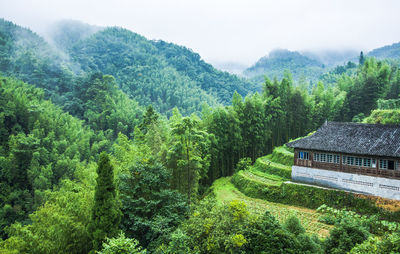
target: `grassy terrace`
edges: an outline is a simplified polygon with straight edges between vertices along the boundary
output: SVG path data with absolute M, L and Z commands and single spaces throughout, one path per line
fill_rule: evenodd
M 289 216 L 293 215 L 297 216 L 308 233 L 312 234 L 316 234 L 321 237 L 328 235 L 331 226 L 318 222 L 319 214 L 315 210 L 293 206 L 270 202 L 263 200 L 248 197 L 242 193 L 230 182 L 230 178 L 226 177 L 227 178 L 221 178 L 215 181 L 213 185 L 213 190 L 219 203 L 229 202 L 233 200 L 238 200 L 244 202 L 247 206 L 250 212 L 254 214 L 262 214 L 267 210 L 271 212 L 280 222 L 285 221 Z M 266 178 L 251 171 L 246 173 L 246 177 L 254 178 L 254 181 L 260 181 L 264 182 L 267 181 L 270 185 L 275 179 L 268 179 L 268 177 L 275 178 L 277 176 L 273 176 L 263 173 L 265 174 Z M 276 184 L 280 184 L 277 180 Z
M 278 162 L 276 162 L 272 160 L 270 155 L 269 155 L 257 159 L 257 160 L 253 168 L 260 172 L 263 172 L 274 175 L 278 175 L 287 180 L 291 178 L 291 166 L 285 165 Z

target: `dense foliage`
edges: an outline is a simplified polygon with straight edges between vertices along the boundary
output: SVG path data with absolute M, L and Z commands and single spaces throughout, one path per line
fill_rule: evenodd
M 398 220 L 398 213 L 384 213 L 371 200 L 360 198 L 351 194 L 282 183 L 290 176 L 290 161 L 293 155 L 276 147 L 316 129 L 325 121 L 362 121 L 372 123 L 399 123 L 400 72 L 397 65 L 362 56 L 358 65 L 352 63 L 336 68 L 313 86 L 304 81 L 295 86 L 290 72 L 282 72 L 282 79 L 265 79 L 260 94 L 251 82 L 216 70 L 189 49 L 160 41 L 150 41 L 139 35 L 121 28 L 96 29 L 82 25 L 65 23 L 59 27 L 71 27 L 69 40 L 63 40 L 62 34 L 54 32 L 53 42 L 65 52 L 59 53 L 35 33 L 0 19 L 0 72 L 5 77 L 0 77 L 0 235 L 0 251 L 6 253 L 116 253 L 120 252 L 143 253 L 145 247 L 149 252 L 164 253 L 283 253 L 342 253 L 348 251 L 359 253 L 366 249 L 379 247 L 396 252 L 399 236 L 395 229 L 384 234 L 374 228 L 378 225 L 347 214 L 346 219 L 336 218 L 330 236 L 322 243 L 317 237 L 308 235 L 295 216 L 281 224 L 268 212 L 261 216 L 251 214 L 243 203 L 236 201 L 224 205 L 216 204 L 207 188 L 218 178 L 233 175 L 232 180 L 239 190 L 248 196 L 286 204 L 316 208 L 323 204 L 339 207 L 349 206 L 362 213 L 369 214 L 377 213 L 391 220 Z M 255 161 L 255 166 L 275 174 L 272 185 L 248 180 L 244 174 Z M 267 164 L 256 159 L 274 150 Z M 300 57 L 306 66 L 314 63 Z M 276 165 L 277 156 L 281 158 L 282 164 Z
M 101 152 L 97 169 L 97 176 L 94 197 L 94 202 L 91 220 L 88 226 L 88 230 L 91 237 L 94 250 L 100 250 L 103 242 L 106 238 L 115 237 L 118 232 L 119 224 L 121 220 L 121 216 L 120 205 L 116 197 L 117 193 L 114 181 L 114 169 L 110 162 L 109 156 L 105 152 Z
M 182 222 L 187 212 L 186 200 L 183 195 L 176 191 L 171 189 L 169 185 L 171 175 L 167 169 L 160 164 L 148 165 L 139 163 L 130 167 L 126 172 L 122 172 L 119 178 L 120 181 L 119 186 L 120 198 L 122 205 L 122 211 L 124 215 L 121 222 L 121 227 L 127 236 L 132 237 L 139 240 L 142 246 L 147 247 L 149 244 L 155 247 L 164 241 L 166 236 Z
M 296 221 L 289 221 L 283 226 L 272 216 L 268 212 L 259 217 L 254 217 L 248 212 L 245 204 L 235 201 L 223 206 L 215 205 L 215 201 L 206 199 L 200 203 L 189 219 L 182 224 L 171 236 L 171 240 L 167 246 L 161 246 L 162 253 L 283 253 L 322 253 L 322 248 L 318 239 L 312 238 L 305 234 L 304 228 Z
M 264 75 L 271 79 L 276 78 L 282 79 L 284 71 L 290 71 L 293 75 L 295 80 L 298 81 L 305 78 L 309 81 L 316 81 L 327 69 L 324 64 L 314 59 L 308 57 L 296 51 L 293 52 L 288 50 L 272 50 L 269 55 L 261 58 L 253 65 L 244 71 L 244 75 L 259 81 L 263 81 Z
M 45 89 L 46 98 L 51 98 L 53 102 L 61 106 L 69 105 L 70 101 L 74 102 L 74 95 L 79 94 L 80 76 L 94 72 L 100 72 L 114 76 L 117 84 L 121 90 L 144 106 L 151 104 L 160 112 L 171 115 L 173 107 L 177 107 L 185 115 L 201 111 L 202 104 L 216 105 L 220 103 L 228 104 L 235 90 L 244 96 L 248 93 L 259 90 L 259 86 L 251 82 L 225 72 L 218 71 L 210 65 L 201 60 L 199 55 L 184 47 L 161 41 L 151 41 L 137 34 L 122 28 L 112 28 L 102 29 L 77 22 L 65 21 L 53 26 L 48 36 L 55 47 L 51 46 L 42 38 L 29 30 L 18 26 L 10 22 L 0 19 L 0 73 L 9 76 L 14 76 L 24 81 Z
M 375 49 L 368 53 L 368 55 L 377 58 L 382 59 L 391 58 L 395 58 L 399 59 L 400 57 L 400 50 L 399 52 L 400 47 L 400 43 L 393 43 L 392 45 L 388 45 L 380 48 Z
M 44 191 L 54 188 L 63 179 L 74 179 L 74 174 L 77 168 L 83 166 L 97 156 L 98 153 L 110 147 L 110 141 L 106 140 L 101 132 L 96 134 L 81 122 L 67 114 L 44 99 L 43 91 L 15 80 L 7 78 L 1 78 L 0 83 L 0 130 L 1 134 L 0 165 L 1 193 L 0 200 L 1 204 L 0 221 L 3 228 L 16 220 L 25 222 L 27 215 L 45 202 Z M 3 229 L 1 233 L 5 237 Z

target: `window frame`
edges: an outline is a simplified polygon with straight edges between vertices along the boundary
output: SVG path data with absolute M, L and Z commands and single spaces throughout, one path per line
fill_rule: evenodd
M 310 156 L 309 157 L 309 152 L 305 151 L 299 151 L 298 154 L 298 159 L 303 160 L 309 160 Z
M 388 170 L 388 160 L 386 159 L 379 159 L 379 169 L 383 169 Z

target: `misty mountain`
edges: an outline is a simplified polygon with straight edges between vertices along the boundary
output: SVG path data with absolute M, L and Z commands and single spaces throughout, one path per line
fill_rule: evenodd
M 367 56 L 370 56 L 375 57 L 379 59 L 383 59 L 387 58 L 392 59 L 400 59 L 400 42 L 396 43 L 391 44 L 393 45 L 388 45 L 372 50 L 369 52 L 368 52 Z
M 335 66 L 347 64 L 348 61 L 357 61 L 360 51 L 349 49 L 345 49 L 341 50 L 329 50 L 307 51 L 302 51 L 301 54 L 305 56 L 318 61 L 324 64 L 324 65 L 333 67 Z
M 70 84 L 73 74 L 72 70 L 77 69 L 73 63 L 69 62 L 67 57 L 49 45 L 42 37 L 28 29 L 23 28 L 3 19 L 0 19 L 0 74 L 7 76 L 12 76 L 20 79 L 28 83 L 33 84 L 45 90 L 48 97 L 53 97 L 54 100 L 58 100 L 57 96 L 61 93 L 68 92 Z
M 228 72 L 234 74 L 238 75 L 242 75 L 243 71 L 248 67 L 247 65 L 242 63 L 231 61 L 213 61 L 212 64 L 214 67 L 220 70 Z
M 314 80 L 318 79 L 320 75 L 326 71 L 326 68 L 324 64 L 317 60 L 307 57 L 296 51 L 291 51 L 282 49 L 271 51 L 268 56 L 265 56 L 259 59 L 255 64 L 244 71 L 244 75 L 248 77 L 258 81 L 262 81 L 265 75 L 271 79 L 275 78 L 281 79 L 286 69 L 291 72 L 295 80 L 305 77 L 310 80 Z
M 61 20 L 50 25 L 46 31 L 45 38 L 48 40 L 58 48 L 64 50 L 69 49 L 74 44 L 83 39 L 85 39 L 91 35 L 99 31 L 104 28 L 96 26 L 87 24 L 79 21 L 73 20 Z
M 0 20 L 0 72 L 7 76 L 14 76 L 24 81 L 45 89 L 46 97 L 51 99 L 57 104 L 63 106 L 69 103 L 66 94 L 72 93 L 74 84 L 80 84 L 79 79 L 83 76 L 96 72 L 113 75 L 119 88 L 131 98 L 137 101 L 144 106 L 151 104 L 160 112 L 169 115 L 175 106 L 185 115 L 200 111 L 203 103 L 213 105 L 230 103 L 233 93 L 237 90 L 242 96 L 260 89 L 251 82 L 228 73 L 217 70 L 209 64 L 205 63 L 198 54 L 184 47 L 161 41 L 151 41 L 140 35 L 125 29 L 115 27 L 102 29 L 74 21 L 63 21 L 52 26 L 47 37 L 51 43 L 50 44 L 42 37 L 31 31 L 4 20 Z
M 107 28 L 76 44 L 71 48 L 70 53 L 74 60 L 81 65 L 85 71 L 98 71 L 115 76 L 122 89 L 134 97 L 146 95 L 148 99 L 146 103 L 162 101 L 168 101 L 168 94 L 174 86 L 179 90 L 179 83 L 188 87 L 187 96 L 200 96 L 203 98 L 198 102 L 205 101 L 211 103 L 214 98 L 218 103 L 228 104 L 235 90 L 243 95 L 258 89 L 251 82 L 228 73 L 216 70 L 213 66 L 203 61 L 200 55 L 185 47 L 162 41 L 151 41 L 140 35 L 122 28 Z M 165 90 L 157 92 L 161 84 L 165 84 Z M 166 109 L 160 109 L 161 111 L 170 110 L 173 105 L 169 105 Z M 191 93 L 189 89 L 194 89 Z

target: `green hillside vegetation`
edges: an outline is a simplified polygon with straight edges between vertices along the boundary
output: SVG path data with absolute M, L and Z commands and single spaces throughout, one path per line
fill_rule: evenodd
M 27 85 L 20 81 L 7 78 L 0 78 L 0 103 L 1 107 L 0 118 L 1 147 L 0 151 L 1 179 L 0 213 L 1 235 L 5 236 L 4 227 L 16 221 L 25 223 L 29 222 L 28 215 L 44 204 L 47 199 L 46 191 L 51 190 L 64 180 L 76 178 L 77 170 L 87 167 L 88 163 L 96 159 L 99 152 L 110 149 L 111 144 L 105 137 L 103 132 L 96 133 L 79 121 L 44 99 L 44 94 L 42 90 Z
M 255 165 L 244 171 L 239 171 L 231 178 L 220 178 L 214 182 L 209 195 L 214 196 L 219 203 L 232 205 L 232 202 L 243 202 L 250 213 L 260 216 L 267 210 L 286 226 L 292 220 L 294 216 L 299 219 L 300 224 L 308 234 L 315 234 L 325 239 L 323 246 L 326 254 L 333 250 L 341 253 L 352 250 L 352 253 L 364 253 L 358 251 L 375 246 L 381 246 L 389 251 L 397 248 L 395 242 L 399 239 L 397 231 L 399 223 L 381 220 L 385 218 L 392 220 L 398 220 L 398 212 L 389 211 L 378 207 L 375 200 L 362 196 L 331 189 L 321 188 L 311 186 L 286 183 L 286 179 L 281 177 L 277 171 L 260 171 L 260 168 L 268 170 L 268 166 L 263 168 L 258 164 L 259 158 Z M 285 168 L 286 164 L 290 164 L 289 157 L 293 163 L 293 153 L 284 146 L 275 148 L 273 154 L 263 157 L 272 159 L 276 168 Z M 367 216 L 362 216 L 350 210 L 368 214 Z M 345 208 L 342 210 L 333 208 L 328 206 Z M 347 235 L 346 239 L 342 238 L 343 234 Z M 366 239 L 374 239 L 373 242 Z
M 292 216 L 295 216 L 299 218 L 301 223 L 309 234 L 316 234 L 322 237 L 327 237 L 329 230 L 333 227 L 317 221 L 320 215 L 314 210 L 305 208 L 286 205 L 278 203 L 269 202 L 262 199 L 252 198 L 245 195 L 236 188 L 231 182 L 229 178 L 220 178 L 214 182 L 211 188 L 216 198 L 216 200 L 222 204 L 232 202 L 230 201 L 237 200 L 246 204 L 249 212 L 257 215 L 261 215 L 268 211 L 282 223 Z
M 303 82 L 296 86 L 290 73 L 285 71 L 282 79 L 265 80 L 259 93 L 250 82 L 215 70 L 189 49 L 160 41 L 152 41 L 122 28 L 107 28 L 98 31 L 78 24 L 66 24 L 63 29 L 71 26 L 71 38 L 55 48 L 33 32 L 1 19 L 0 31 L 0 253 L 110 253 L 112 248 L 124 253 L 146 250 L 151 253 L 307 253 L 346 253 L 356 246 L 360 250 L 378 247 L 396 253 L 400 203 L 351 193 L 289 182 L 294 152 L 282 145 L 293 139 L 314 131 L 326 121 L 351 121 L 396 122 L 400 72 L 397 65 L 367 57 L 357 65 L 350 64 L 336 74 L 329 84 L 322 80 L 311 86 Z M 58 51 L 67 47 L 68 52 Z
M 57 49 L 48 44 L 43 38 L 29 30 L 18 26 L 10 22 L 0 19 L 0 72 L 7 76 L 14 76 L 24 81 L 45 89 L 45 95 L 58 105 L 63 106 L 70 101 L 66 94 L 73 92 L 71 84 L 79 83 L 80 78 L 93 72 L 100 72 L 114 76 L 117 84 L 124 92 L 144 106 L 151 104 L 160 112 L 171 116 L 173 107 L 178 107 L 183 114 L 188 115 L 194 112 L 200 112 L 202 104 L 216 105 L 220 103 L 228 104 L 234 92 L 238 92 L 244 96 L 250 92 L 258 91 L 260 88 L 251 82 L 215 69 L 210 65 L 201 60 L 199 55 L 186 48 L 161 41 L 151 41 L 137 34 L 122 28 L 109 28 L 103 29 L 70 21 L 65 21 L 53 26 L 50 35 L 51 42 L 55 45 Z
M 250 67 L 243 72 L 245 76 L 261 82 L 264 80 L 264 76 L 267 76 L 270 80 L 275 78 L 279 79 L 283 78 L 284 71 L 288 71 L 292 74 L 295 81 L 298 81 L 303 78 L 307 79 L 309 81 L 316 81 L 327 69 L 322 63 L 316 60 L 303 55 L 301 53 L 294 51 L 294 52 L 287 50 L 275 50 L 270 52 L 268 56 L 263 57 L 257 61 L 254 65 Z
M 368 51 L 368 56 L 371 56 L 380 59 L 385 59 L 389 58 L 396 59 L 400 59 L 400 42 L 396 43 L 391 44 L 393 45 L 389 45 L 375 49 L 369 52 Z
M 366 123 L 375 124 L 400 124 L 400 109 L 386 110 L 381 110 L 377 109 L 379 110 L 373 110 L 370 116 L 364 118 L 362 122 Z
M 243 96 L 252 91 L 256 91 L 256 87 L 250 82 L 224 72 L 218 71 L 208 64 L 201 60 L 199 55 L 186 48 L 161 41 L 150 41 L 143 37 L 128 30 L 120 28 L 107 28 L 90 37 L 75 44 L 70 51 L 72 59 L 80 65 L 84 71 L 100 71 L 114 76 L 122 90 L 132 97 L 137 99 L 142 105 L 153 104 L 158 111 L 171 114 L 172 108 L 176 106 L 186 115 L 196 111 L 200 111 L 203 103 L 214 105 L 218 103 L 228 104 L 235 90 Z
M 255 164 L 254 167 L 258 170 L 260 171 L 269 173 L 280 176 L 286 179 L 290 179 L 291 177 L 291 166 L 286 165 L 279 162 L 273 162 L 273 158 L 276 161 L 276 155 L 270 155 L 266 156 L 257 159 Z
M 0 19 L 0 73 L 6 76 L 13 76 L 26 82 L 37 86 L 44 89 L 46 93 L 46 98 L 51 98 L 56 103 L 61 102 L 61 94 L 70 91 L 71 84 L 73 83 L 73 74 L 70 69 L 72 69 L 68 62 L 41 37 L 28 29 L 23 28 L 3 19 Z

